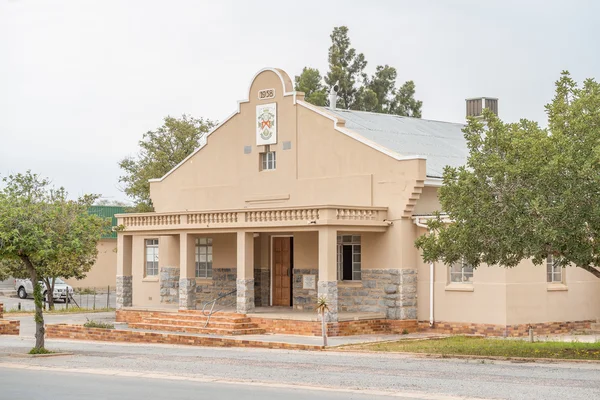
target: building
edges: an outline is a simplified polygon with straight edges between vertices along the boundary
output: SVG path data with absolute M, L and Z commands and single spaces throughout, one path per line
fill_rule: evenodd
M 98 255 L 96 261 L 84 279 L 79 280 L 72 278 L 65 281 L 74 288 L 89 288 L 106 289 L 110 286 L 113 291 L 116 285 L 117 263 L 117 236 L 116 232 L 112 231 L 102 236 L 97 245 Z M 124 207 L 112 206 L 99 206 L 95 205 L 90 208 L 89 212 L 97 215 L 103 218 L 110 218 L 112 227 L 115 227 L 117 223 L 116 214 L 121 214 L 125 212 Z
M 413 245 L 429 215 L 440 208 L 437 196 L 444 165 L 463 165 L 468 154 L 460 124 L 312 106 L 304 101 L 303 93 L 294 92 L 291 78 L 282 70 L 268 68 L 258 72 L 250 83 L 247 100 L 239 101 L 237 110 L 204 138 L 201 147 L 163 177 L 151 181 L 151 195 L 155 208 L 155 213 L 118 215 L 119 223 L 126 227 L 118 236 L 117 299 L 120 310 L 147 308 L 195 309 L 220 294 L 232 292 L 236 298 L 237 312 L 258 317 L 268 315 L 273 306 L 290 319 L 303 312 L 312 314 L 319 295 L 329 299 L 328 321 L 333 324 L 347 320 L 378 319 L 410 322 L 453 332 L 487 332 L 493 334 L 522 334 L 531 323 L 548 332 L 585 325 L 600 315 L 600 283 L 592 275 L 574 268 L 548 275 L 546 269 L 525 264 L 512 270 L 490 267 L 471 271 L 467 266 L 426 265 Z M 468 111 L 480 112 L 482 107 L 498 108 L 496 99 L 468 100 Z

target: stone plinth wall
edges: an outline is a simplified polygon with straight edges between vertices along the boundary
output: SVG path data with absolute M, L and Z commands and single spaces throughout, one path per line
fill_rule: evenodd
M 339 312 L 380 312 L 385 313 L 388 319 L 399 320 L 415 320 L 417 313 L 417 271 L 413 269 L 364 269 L 362 273 L 362 281 L 343 283 L 338 284 L 338 294 Z
M 524 337 L 529 335 L 529 327 L 531 326 L 534 330 L 534 335 L 567 334 L 573 331 L 590 329 L 593 319 L 586 321 L 579 321 L 557 322 L 527 324 L 509 325 L 477 324 L 464 323 L 442 322 L 435 322 L 434 327 L 430 328 L 428 321 L 419 321 L 419 329 L 422 331 L 447 334 L 478 334 L 488 336 L 515 337 Z
M 0 303 L 0 319 L 4 318 L 3 317 L 4 309 L 4 304 L 2 303 Z
M 112 329 L 86 328 L 80 325 L 54 324 L 46 326 L 46 338 L 57 338 L 81 340 L 88 340 L 114 342 L 139 343 L 154 343 L 199 346 L 216 347 L 246 347 L 280 349 L 297 350 L 319 350 L 324 347 L 316 345 L 307 345 L 271 342 L 266 342 L 250 340 L 227 338 L 220 338 L 180 334 L 172 334 Z
M 116 276 L 116 303 L 117 309 L 128 307 L 132 306 L 132 276 Z
M 317 281 L 318 283 L 318 269 L 299 269 L 293 268 L 293 288 L 292 292 L 293 296 L 293 305 L 294 309 L 307 310 L 313 310 L 315 309 L 318 296 Z M 304 275 L 315 275 L 315 287 L 311 289 L 303 289 L 303 279 Z
M 196 289 L 196 301 L 201 304 L 203 304 L 212 300 L 222 294 L 235 290 L 236 288 L 237 268 L 213 268 L 213 275 L 212 279 L 200 280 L 197 282 Z M 230 298 L 224 300 L 231 302 Z
M 270 306 L 270 273 L 269 269 L 263 268 L 254 268 L 255 290 L 255 302 L 256 306 Z
M 166 304 L 179 304 L 179 291 L 180 269 L 179 267 L 160 267 L 160 302 Z

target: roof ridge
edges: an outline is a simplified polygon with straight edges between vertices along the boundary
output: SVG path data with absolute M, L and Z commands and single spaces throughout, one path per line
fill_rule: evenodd
M 443 123 L 457 125 L 465 126 L 467 123 L 454 122 L 438 120 L 421 118 L 414 117 L 404 116 L 393 114 L 380 113 L 376 112 L 368 111 L 357 110 L 339 109 L 341 108 L 332 109 L 331 107 L 317 106 L 324 109 L 328 111 L 334 112 L 334 113 L 339 111 L 342 112 L 361 113 L 365 114 L 376 115 L 388 116 L 397 118 L 402 119 L 407 119 L 424 121 L 429 122 Z

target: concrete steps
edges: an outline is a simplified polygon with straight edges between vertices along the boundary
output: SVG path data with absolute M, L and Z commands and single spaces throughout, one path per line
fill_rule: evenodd
M 154 317 L 155 318 L 145 318 L 143 322 L 162 325 L 171 325 L 185 327 L 204 327 L 207 318 L 201 321 L 187 319 Z M 208 326 L 212 328 L 231 329 L 247 329 L 256 327 L 256 324 L 252 323 L 249 318 L 240 319 L 240 321 L 229 321 L 225 319 L 213 320 L 212 317 Z
M 227 335 L 252 335 L 265 333 L 265 330 L 252 323 L 251 319 L 242 314 L 232 313 L 217 313 L 212 316 L 207 327 L 205 325 L 208 317 L 200 311 L 194 310 L 182 310 L 176 313 L 158 313 L 145 317 L 139 322 L 129 323 L 128 326 L 133 329 L 191 333 L 202 334 Z
M 208 334 L 233 336 L 234 335 L 251 335 L 264 334 L 265 330 L 257 327 L 255 328 L 228 328 L 224 329 L 212 327 L 203 328 L 202 326 L 185 326 L 166 324 L 136 323 L 131 323 L 128 327 L 135 329 L 139 329 L 157 331 L 182 332 L 185 333 Z

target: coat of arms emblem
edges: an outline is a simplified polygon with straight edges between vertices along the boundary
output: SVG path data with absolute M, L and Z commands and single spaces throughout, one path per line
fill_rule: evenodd
M 276 103 L 272 104 L 268 104 L 257 106 L 257 145 L 276 144 Z

